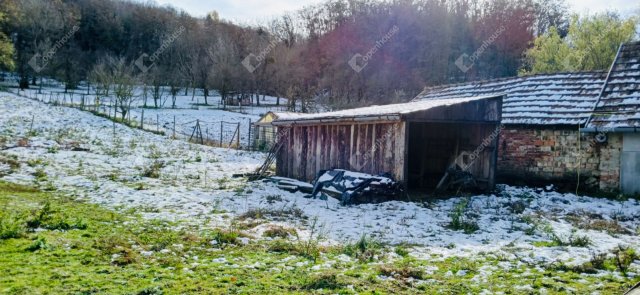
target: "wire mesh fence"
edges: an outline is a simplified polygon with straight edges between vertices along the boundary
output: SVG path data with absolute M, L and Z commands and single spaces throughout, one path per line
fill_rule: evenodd
M 39 89 L 28 89 L 24 90 L 14 89 L 11 93 L 56 106 L 71 107 L 91 112 L 95 114 L 132 127 L 171 137 L 171 138 L 188 141 L 193 143 L 217 147 L 250 150 L 264 150 L 266 144 L 261 142 L 255 135 L 258 131 L 249 118 L 241 122 L 215 121 L 197 119 L 193 120 L 189 113 L 190 109 L 184 109 L 180 110 L 147 108 L 127 106 L 123 107 L 117 105 L 116 101 L 109 97 L 101 97 L 87 91 L 43 91 Z M 171 111 L 179 111 L 181 115 L 172 114 Z

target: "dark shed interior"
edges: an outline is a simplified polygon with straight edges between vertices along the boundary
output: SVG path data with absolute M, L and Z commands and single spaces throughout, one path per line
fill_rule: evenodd
M 417 191 L 433 191 L 437 186 L 447 170 L 456 160 L 459 165 L 468 165 L 472 163 L 469 169 L 476 178 L 480 187 L 485 189 L 493 187 L 493 179 L 494 169 L 492 165 L 497 151 L 495 140 L 487 143 L 483 143 L 497 128 L 495 124 L 465 123 L 425 123 L 416 122 L 408 124 L 408 138 L 407 185 L 409 189 Z M 472 161 L 474 151 L 478 156 Z

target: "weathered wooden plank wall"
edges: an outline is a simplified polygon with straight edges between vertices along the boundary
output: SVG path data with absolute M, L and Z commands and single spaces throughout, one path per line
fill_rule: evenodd
M 276 164 L 278 175 L 308 181 L 314 179 L 319 170 L 337 168 L 354 170 L 374 174 L 386 172 L 390 173 L 398 180 L 402 181 L 404 177 L 404 162 L 405 122 L 377 122 L 376 123 L 300 125 L 289 127 L 278 127 L 291 129 L 278 156 Z

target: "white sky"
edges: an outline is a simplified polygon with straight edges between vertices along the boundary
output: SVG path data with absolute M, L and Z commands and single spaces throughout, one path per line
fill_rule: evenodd
M 267 20 L 273 16 L 277 16 L 287 11 L 294 11 L 308 5 L 322 2 L 322 0 L 155 0 L 158 4 L 165 5 L 170 5 L 182 9 L 195 16 L 205 16 L 209 11 L 217 10 L 221 17 L 232 21 L 251 24 Z M 604 11 L 608 9 L 619 10 L 624 16 L 640 9 L 640 1 L 636 0 L 567 0 L 572 11 L 582 13 L 591 13 Z

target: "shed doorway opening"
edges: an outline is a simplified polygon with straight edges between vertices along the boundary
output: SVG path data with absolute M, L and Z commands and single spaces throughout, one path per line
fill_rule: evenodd
M 408 126 L 408 152 L 407 156 L 408 190 L 430 193 L 434 191 L 450 167 L 456 162 L 460 168 L 468 166 L 468 170 L 473 176 L 474 181 L 480 189 L 493 187 L 493 169 L 492 162 L 495 161 L 496 141 L 490 136 L 495 129 L 495 124 L 445 123 L 411 122 Z M 471 155 L 476 153 L 477 157 Z

